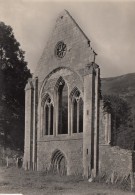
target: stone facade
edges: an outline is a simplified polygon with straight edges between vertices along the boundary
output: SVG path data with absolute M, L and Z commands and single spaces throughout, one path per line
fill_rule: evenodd
M 25 119 L 25 137 L 24 160 L 24 168 L 26 169 L 51 171 L 69 175 L 78 174 L 85 175 L 88 179 L 92 174 L 96 176 L 100 170 L 107 172 L 109 168 L 110 158 L 107 167 L 101 166 L 105 164 L 106 154 L 114 155 L 114 152 L 110 145 L 111 139 L 111 117 L 108 113 L 104 113 L 102 103 L 100 99 L 100 71 L 99 67 L 95 62 L 95 58 L 96 54 L 91 46 L 90 41 L 67 11 L 65 11 L 59 15 L 55 26 L 44 50 L 32 80 L 29 80 L 25 90 L 26 94 Z M 122 165 L 126 167 L 126 163 Z M 112 162 L 115 162 L 114 157 Z

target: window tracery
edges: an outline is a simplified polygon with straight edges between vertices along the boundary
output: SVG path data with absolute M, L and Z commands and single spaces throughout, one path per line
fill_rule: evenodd
M 83 101 L 80 93 L 78 89 L 76 88 L 77 89 L 73 90 L 72 95 L 72 108 L 71 113 L 72 111 L 71 117 L 72 115 L 72 121 L 71 119 L 72 123 L 71 125 L 72 129 L 72 133 L 79 133 L 83 132 Z
M 43 127 L 44 135 L 53 135 L 53 109 L 54 111 L 52 101 L 49 95 L 47 93 L 43 106 Z

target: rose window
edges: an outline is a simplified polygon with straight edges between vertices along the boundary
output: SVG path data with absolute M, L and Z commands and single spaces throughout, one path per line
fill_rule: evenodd
M 67 48 L 65 43 L 61 41 L 62 42 L 58 42 L 56 46 L 55 51 L 56 56 L 60 57 L 58 58 L 63 58 L 65 56 Z

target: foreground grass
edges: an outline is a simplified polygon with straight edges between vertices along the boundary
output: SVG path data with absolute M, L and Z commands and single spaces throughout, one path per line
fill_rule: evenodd
M 57 175 L 47 175 L 43 172 L 38 172 L 24 171 L 24 170 L 13 167 L 14 168 L 1 168 L 0 171 L 0 193 L 21 193 L 25 195 L 39 195 L 37 194 L 44 195 L 96 195 L 130 195 L 134 193 L 129 192 L 125 192 L 121 190 L 115 189 L 114 186 L 111 186 L 94 182 L 95 183 L 89 183 L 89 182 L 85 180 L 85 181 L 80 177 L 63 176 L 61 177 Z

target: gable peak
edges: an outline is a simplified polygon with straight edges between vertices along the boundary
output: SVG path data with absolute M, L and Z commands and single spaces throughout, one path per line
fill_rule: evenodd
M 90 44 L 90 40 L 89 39 L 80 27 L 75 20 L 71 15 L 65 8 L 59 15 L 56 21 L 56 22 L 60 22 L 63 18 L 64 20 L 64 16 L 65 18 L 66 16 L 70 18 L 78 29 L 79 29 L 86 39 L 87 39 L 88 43 L 89 44 Z

